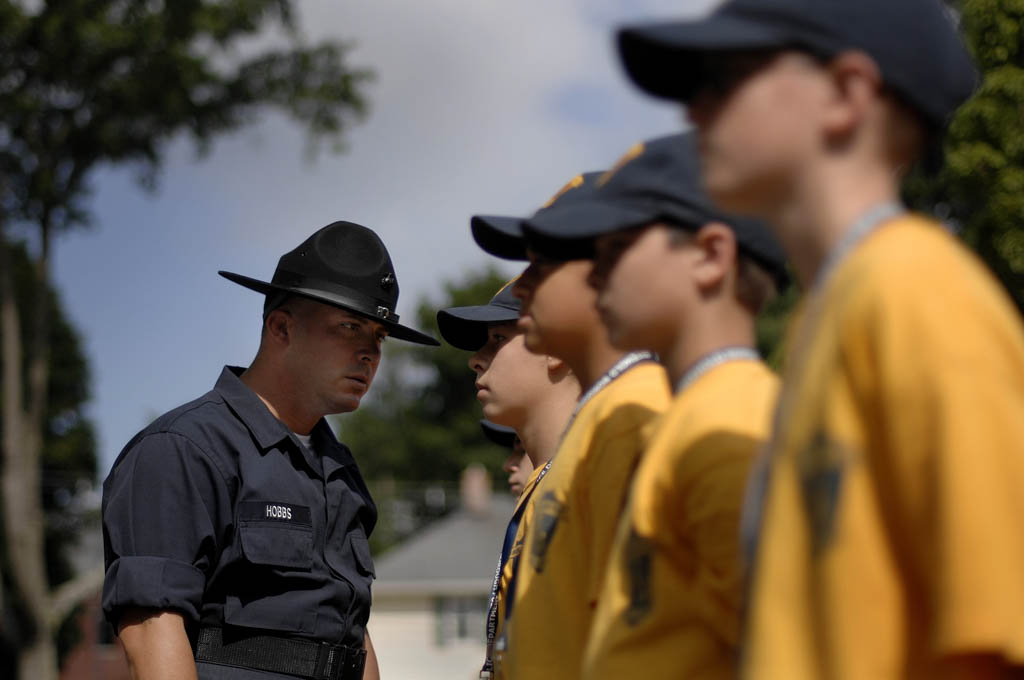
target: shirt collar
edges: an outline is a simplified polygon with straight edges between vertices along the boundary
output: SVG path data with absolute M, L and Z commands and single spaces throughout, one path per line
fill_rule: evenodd
M 245 369 L 233 366 L 225 366 L 215 386 L 215 391 L 219 393 L 238 418 L 245 424 L 263 450 L 269 449 L 289 437 L 289 431 L 285 425 L 273 415 L 257 394 L 241 381 L 239 377 Z
M 244 368 L 232 366 L 225 366 L 216 384 L 215 389 L 252 434 L 261 448 L 265 451 L 279 444 L 286 439 L 291 441 L 290 432 L 286 425 L 271 413 L 259 396 L 240 380 L 240 375 L 244 372 Z M 309 451 L 306 447 L 297 447 L 303 456 L 315 471 L 321 470 L 316 458 L 330 459 L 336 464 L 329 467 L 342 467 L 354 464 L 354 460 L 349 450 L 338 442 L 325 419 L 321 418 L 310 432 L 313 451 Z M 326 471 L 329 477 L 330 470 Z

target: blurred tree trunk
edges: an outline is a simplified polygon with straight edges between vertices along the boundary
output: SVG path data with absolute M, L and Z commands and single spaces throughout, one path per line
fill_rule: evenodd
M 47 298 L 49 219 L 40 223 L 41 247 L 34 271 L 36 299 L 32 307 L 31 347 L 21 347 L 21 330 L 12 273 L 5 243 L 0 249 L 4 253 L 0 262 L 0 322 L 4 328 L 1 372 L 3 376 L 3 492 L 2 503 L 11 577 L 23 603 L 30 621 L 28 644 L 22 646 L 19 656 L 19 676 L 24 679 L 50 680 L 57 678 L 56 649 L 49 620 L 50 602 L 44 542 L 45 522 L 42 499 L 41 466 L 43 419 L 47 397 L 49 345 L 48 341 L 49 307 Z M 22 356 L 28 350 L 27 383 L 24 379 Z

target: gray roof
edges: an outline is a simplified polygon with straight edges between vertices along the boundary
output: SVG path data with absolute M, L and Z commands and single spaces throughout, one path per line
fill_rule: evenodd
M 496 563 L 508 521 L 514 509 L 515 500 L 507 494 L 495 494 L 486 513 L 476 514 L 462 508 L 430 525 L 413 537 L 388 551 L 375 561 L 377 579 L 373 586 L 374 596 L 401 595 L 485 595 L 489 593 Z

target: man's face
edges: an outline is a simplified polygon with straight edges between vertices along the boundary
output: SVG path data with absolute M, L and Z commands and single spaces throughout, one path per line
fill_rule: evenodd
M 820 125 L 828 105 L 829 83 L 826 70 L 809 55 L 795 51 L 772 52 L 757 51 L 708 55 L 702 68 L 704 85 L 689 104 L 687 115 L 697 128 L 702 165 L 702 177 L 706 190 L 722 208 L 739 213 L 768 216 L 791 194 L 801 172 L 807 172 L 807 161 L 820 151 Z
M 336 307 L 303 300 L 288 312 L 293 319 L 287 357 L 288 365 L 302 394 L 298 396 L 322 415 L 354 411 L 372 382 L 379 364 L 382 343 L 388 332 L 381 324 Z
M 609 333 L 609 339 L 616 348 L 624 350 L 649 349 L 664 354 L 679 332 L 681 320 L 694 295 L 687 283 L 686 270 L 693 265 L 694 251 L 687 244 L 687 236 L 665 225 L 655 224 L 645 227 L 603 235 L 595 241 L 595 265 L 589 282 L 597 292 L 597 309 Z
M 502 469 L 509 475 L 508 480 L 510 491 L 516 497 L 520 496 L 534 469 L 532 462 L 526 453 L 521 440 L 516 436 L 512 451 L 503 464 Z
M 586 282 L 593 264 L 588 260 L 555 261 L 529 251 L 531 263 L 513 285 L 512 294 L 522 302 L 518 327 L 525 336 L 526 346 L 530 351 L 552 355 L 563 359 L 579 351 L 593 332 L 603 332 L 595 309 L 596 295 Z
M 469 366 L 476 374 L 477 397 L 483 407 L 484 417 L 495 423 L 518 429 L 525 423 L 530 407 L 536 404 L 543 391 L 551 387 L 548 372 L 547 357 L 535 354 L 526 349 L 523 334 L 517 331 L 515 321 L 489 325 L 487 343 L 469 359 Z

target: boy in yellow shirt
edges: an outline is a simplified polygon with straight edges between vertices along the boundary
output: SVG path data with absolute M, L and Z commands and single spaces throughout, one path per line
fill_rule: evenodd
M 529 350 L 563 359 L 579 379 L 584 391 L 547 474 L 525 509 L 528 526 L 512 584 L 511 617 L 496 648 L 495 663 L 500 677 L 512 679 L 578 678 L 586 640 L 611 544 L 630 478 L 645 443 L 642 429 L 665 409 L 669 396 L 665 373 L 649 353 L 626 353 L 613 347 L 594 306 L 595 292 L 586 285 L 593 265 L 584 259 L 551 259 L 522 239 L 521 223 L 510 224 L 476 218 L 472 227 L 478 243 L 493 255 L 521 258 L 524 244 L 529 245 L 530 265 L 512 289 L 523 302 L 519 323 Z M 581 178 L 570 183 L 557 200 L 536 214 L 554 211 L 586 196 L 593 187 Z
M 726 216 L 712 206 L 700 186 L 699 159 L 693 134 L 659 138 L 634 147 L 599 183 L 588 199 L 527 221 L 526 234 L 556 240 L 596 259 L 590 282 L 598 291 L 597 306 L 615 345 L 622 349 L 651 349 L 659 356 L 676 391 L 670 407 L 657 423 L 632 483 L 627 506 L 619 525 L 584 657 L 583 676 L 589 680 L 625 678 L 642 669 L 644 678 L 735 678 L 740 628 L 741 576 L 738 536 L 743 494 L 751 462 L 768 437 L 779 382 L 755 351 L 755 316 L 786 275 L 781 248 L 759 222 Z
M 554 357 L 535 354 L 526 350 L 523 336 L 516 327 L 520 308 L 520 301 L 512 295 L 510 281 L 485 305 L 454 307 L 437 312 L 438 329 L 444 340 L 457 348 L 473 352 L 468 365 L 477 375 L 477 396 L 488 422 L 509 427 L 525 449 L 533 470 L 526 481 L 506 531 L 495 572 L 486 625 L 487 652 L 480 677 L 489 678 L 492 671 L 491 655 L 494 641 L 502 632 L 506 607 L 505 597 L 511 577 L 514 538 L 526 529 L 521 520 L 525 506 L 538 482 L 546 472 L 545 466 L 552 456 L 580 393 L 579 383 L 564 362 Z
M 753 555 L 743 661 L 744 678 L 879 678 L 1020 677 L 1024 660 L 1024 331 L 1015 307 L 983 265 L 935 220 L 906 212 L 899 202 L 899 184 L 905 168 L 940 136 L 952 112 L 971 93 L 976 73 L 943 6 L 935 0 L 732 0 L 698 21 L 631 29 L 619 35 L 628 72 L 647 90 L 684 101 L 698 128 L 705 186 L 723 208 L 763 217 L 773 225 L 807 293 L 794 322 L 770 455 L 751 492 L 746 537 Z
M 509 475 L 508 480 L 509 491 L 516 499 L 522 495 L 526 483 L 532 475 L 534 467 L 521 441 L 513 428 L 493 423 L 486 419 L 481 419 L 480 424 L 486 438 L 496 445 L 509 451 L 502 465 L 502 470 Z
M 523 301 L 518 324 L 529 350 L 561 357 L 585 389 L 552 462 L 550 472 L 526 507 L 527 527 L 512 586 L 511 618 L 495 655 L 501 654 L 500 677 L 514 679 L 577 678 L 609 550 L 629 482 L 644 445 L 643 428 L 666 409 L 669 398 L 668 380 L 649 352 L 625 352 L 612 346 L 594 306 L 595 292 L 586 285 L 593 263 L 584 259 L 558 259 L 560 254 L 535 250 L 540 245 L 522 240 L 521 221 L 513 224 L 477 217 L 473 223 L 473 237 L 484 250 L 500 257 L 521 258 L 527 246 L 530 264 L 513 286 L 513 293 Z M 572 180 L 555 201 L 537 213 L 536 217 L 583 199 L 592 190 L 593 174 Z

